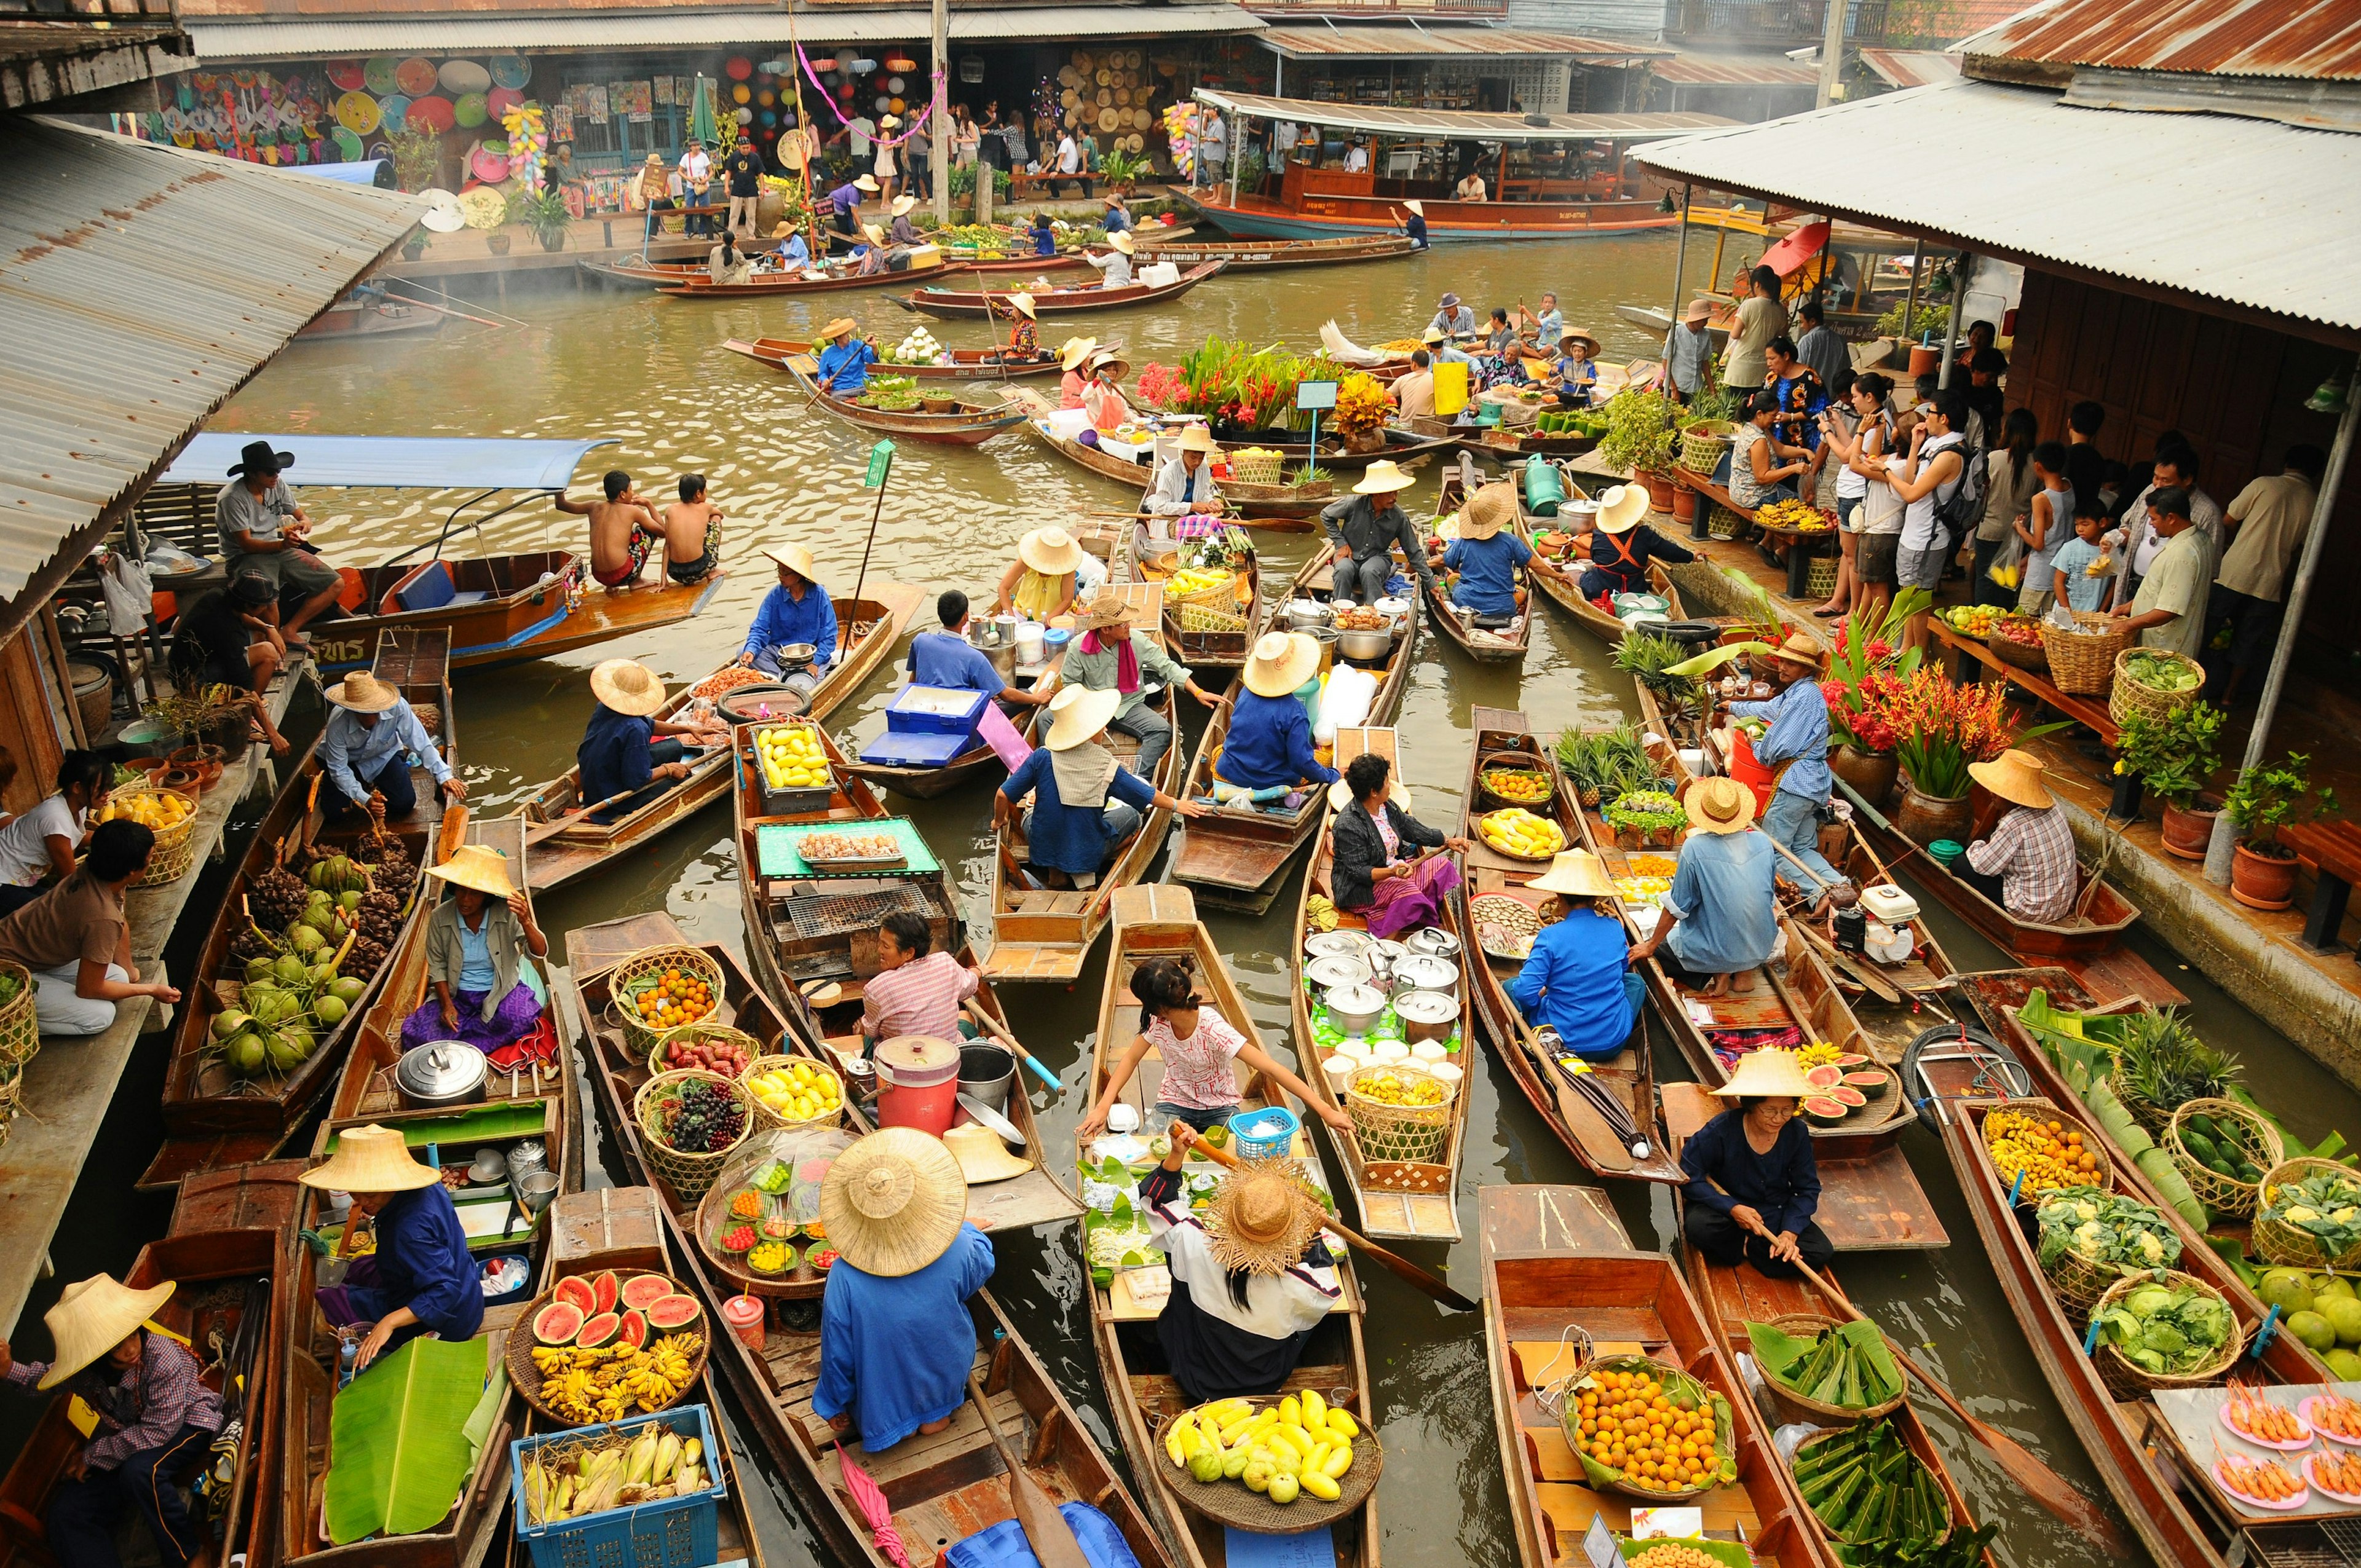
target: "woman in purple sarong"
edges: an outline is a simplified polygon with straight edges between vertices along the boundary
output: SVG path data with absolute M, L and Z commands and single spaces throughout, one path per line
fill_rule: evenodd
M 1398 784 L 1389 791 L 1389 762 L 1383 756 L 1366 752 L 1347 765 L 1343 778 L 1331 787 L 1331 796 L 1350 795 L 1339 807 L 1333 830 L 1333 898 L 1338 909 L 1363 914 L 1371 936 L 1383 939 L 1438 923 L 1444 900 L 1462 881 L 1457 865 L 1446 855 L 1419 852 L 1445 850 L 1465 853 L 1467 844 L 1419 822 L 1408 810 L 1408 792 Z
M 511 882 L 503 855 L 487 846 L 464 844 L 448 861 L 426 872 L 451 883 L 451 896 L 435 908 L 426 930 L 429 997 L 403 1022 L 401 1037 L 405 1050 L 436 1040 L 461 1039 L 490 1054 L 531 1034 L 542 1014 L 542 1003 L 533 988 L 520 978 L 521 954 L 544 958 L 549 948 L 526 899 Z

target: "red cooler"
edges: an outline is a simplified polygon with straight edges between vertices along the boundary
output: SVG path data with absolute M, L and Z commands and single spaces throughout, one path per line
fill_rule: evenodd
M 1728 769 L 1730 779 L 1748 786 L 1755 796 L 1758 819 L 1767 812 L 1776 789 L 1775 773 L 1756 758 L 1746 731 L 1733 728 L 1730 732 L 1731 744 Z
M 880 1127 L 909 1126 L 939 1137 L 950 1127 L 956 1110 L 961 1054 L 956 1043 L 923 1036 L 903 1036 L 880 1042 L 873 1055 L 879 1083 L 876 1122 Z

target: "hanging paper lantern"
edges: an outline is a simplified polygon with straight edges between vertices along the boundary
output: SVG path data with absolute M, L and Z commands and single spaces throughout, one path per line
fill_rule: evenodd
M 885 62 L 886 67 L 889 71 L 905 74 L 916 71 L 918 68 L 917 62 L 906 54 L 896 54 L 888 57 Z
M 885 85 L 890 93 L 899 94 L 904 92 L 906 85 L 905 80 L 901 75 L 897 74 L 889 78 Z
M 839 85 L 837 91 L 839 98 L 843 101 L 849 103 L 852 100 L 855 90 L 853 85 L 848 82 Z
M 877 60 L 866 59 L 855 59 L 850 62 L 850 69 L 854 74 L 867 75 L 874 72 L 877 69 Z
M 730 95 L 733 102 L 741 104 L 749 103 L 752 97 L 751 90 L 742 82 L 730 88 Z
M 774 126 L 777 118 L 775 112 L 767 108 L 761 111 L 757 116 L 758 123 L 763 126 L 767 128 Z
M 734 116 L 737 124 L 742 126 L 751 125 L 753 118 L 753 112 L 748 108 L 741 107 L 734 111 Z
M 744 82 L 752 75 L 753 68 L 752 62 L 743 57 L 731 57 L 724 62 L 723 71 L 732 82 Z
M 889 112 L 889 106 L 892 101 L 888 96 L 881 94 L 874 99 L 874 110 L 880 114 Z
M 890 102 L 890 113 L 898 115 L 903 115 L 906 108 L 906 101 L 900 97 L 895 97 Z

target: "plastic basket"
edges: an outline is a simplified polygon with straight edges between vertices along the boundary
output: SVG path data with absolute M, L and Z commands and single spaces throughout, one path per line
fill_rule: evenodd
M 2265 1261 L 2274 1265 L 2301 1267 L 2312 1270 L 2349 1269 L 2361 1263 L 2361 1245 L 2332 1255 L 2313 1234 L 2265 1214 L 2268 1193 L 2278 1187 L 2316 1175 L 2333 1174 L 2350 1180 L 2356 1177 L 2352 1168 L 2310 1156 L 2285 1160 L 2268 1169 L 2264 1178 L 2253 1227 L 2253 1238 Z
M 1778 1382 L 1765 1370 L 1763 1375 L 1763 1387 L 1778 1425 L 1799 1423 L 1827 1428 L 1839 1427 L 1883 1416 L 1902 1405 L 1905 1390 L 1899 1390 L 1886 1402 L 1859 1409 L 1826 1404 L 1811 1398 Z M 1836 1320 L 1818 1314 L 1802 1313 L 1768 1319 L 1767 1325 L 1796 1337 L 1830 1332 L 1840 1326 Z
M 168 884 L 186 873 L 193 862 L 193 830 L 196 816 L 194 801 L 188 795 L 164 788 L 151 781 L 122 784 L 111 792 L 111 801 L 118 803 L 137 797 L 160 801 L 168 798 L 187 808 L 181 819 L 172 826 L 154 830 L 154 843 L 146 871 L 130 884 L 141 888 Z
M 1264 450 L 1252 452 L 1233 451 L 1228 457 L 1233 475 L 1242 484 L 1275 486 L 1282 482 L 1283 454 L 1276 451 Z
M 2285 1161 L 2284 1142 L 2277 1128 L 2263 1117 L 2234 1101 L 2203 1099 L 2186 1102 L 2174 1113 L 2160 1142 L 2196 1197 L 2211 1212 L 2223 1217 L 2251 1217 L 2257 1205 L 2260 1183 L 2247 1183 L 2225 1177 L 2201 1163 L 2187 1148 L 2182 1136 L 2188 1117 L 2202 1113 L 2217 1124 L 2235 1124 L 2246 1146 L 2259 1157 L 2253 1162 L 2266 1173 Z
M 527 1548 L 534 1568 L 702 1568 L 717 1560 L 719 1549 L 719 1504 L 728 1497 L 717 1432 L 706 1405 L 694 1404 L 601 1426 L 512 1440 L 511 1475 L 516 1536 Z M 667 1427 L 686 1443 L 691 1437 L 699 1441 L 711 1484 L 693 1494 L 607 1509 L 583 1518 L 530 1525 L 524 1480 L 528 1460 L 544 1449 L 575 1450 L 586 1440 L 610 1433 L 635 1433 L 651 1423 Z
M 2203 689 L 2203 669 L 2197 662 L 2179 653 L 2155 650 L 2146 650 L 2151 658 L 2185 666 L 2197 674 L 2197 683 L 2177 692 L 2162 691 L 2125 676 L 2125 665 L 2135 650 L 2128 646 L 2117 653 L 2113 665 L 2113 684 L 2109 706 L 2110 716 L 2120 725 L 2136 717 L 2157 721 L 2196 701 Z
M 2053 682 L 2064 693 L 2094 696 L 2107 691 L 2113 680 L 2115 660 L 2135 635 L 2121 619 L 2085 612 L 2074 612 L 2077 630 L 2066 631 L 2046 616 L 2042 621 L 2042 635 Z
M 0 976 L 15 981 L 15 992 L 11 1000 L 0 1009 L 0 1066 L 19 1068 L 35 1055 L 40 1046 L 36 1004 L 36 984 L 26 967 L 12 961 L 0 960 Z
M 643 1056 L 650 1052 L 661 1032 L 645 1023 L 629 999 L 640 982 L 658 977 L 668 968 L 695 972 L 707 982 L 709 992 L 718 1003 L 724 991 L 724 979 L 719 964 L 697 948 L 682 945 L 663 945 L 642 949 L 620 961 L 609 973 L 609 999 L 606 1013 L 636 1053 Z
M 1277 1158 L 1290 1154 L 1300 1122 L 1292 1112 L 1279 1106 L 1271 1106 L 1235 1115 L 1228 1127 L 1241 1157 L 1258 1159 Z
M 1457 1086 L 1400 1061 L 1357 1069 L 1347 1079 L 1344 1099 L 1365 1159 L 1371 1163 L 1435 1163 L 1448 1143 Z M 1408 1087 L 1429 1083 L 1442 1090 L 1443 1099 L 1429 1105 L 1401 1105 L 1369 1097 L 1364 1087 L 1388 1076 Z
M 2177 1288 L 2194 1288 L 2222 1301 L 2234 1331 L 2209 1362 L 2191 1373 L 2166 1375 L 2149 1372 L 2124 1355 L 2113 1343 L 2101 1343 L 2093 1355 L 2105 1386 L 2120 1401 L 2136 1401 L 2151 1390 L 2196 1388 L 2221 1382 L 2243 1354 L 2248 1331 L 2216 1288 L 2198 1277 L 2175 1270 L 2160 1268 L 2125 1275 L 2102 1295 L 2092 1310 L 2092 1317 L 2113 1306 L 2134 1290 L 2153 1283 Z
M 825 1064 L 804 1056 L 774 1054 L 754 1056 L 738 1081 L 745 1088 L 752 1118 L 763 1130 L 798 1131 L 831 1126 L 840 1122 L 846 1096 L 841 1077 Z M 804 1120 L 792 1120 L 774 1112 L 752 1090 L 752 1080 L 764 1073 L 799 1065 L 807 1067 L 835 1082 L 838 1091 L 835 1109 Z
M 634 1098 L 633 1110 L 643 1161 L 650 1171 L 663 1178 L 684 1202 L 694 1203 L 712 1186 L 724 1164 L 754 1127 L 751 1098 L 735 1080 L 705 1069 L 690 1069 L 658 1073 L 642 1085 Z M 691 1080 L 701 1080 L 719 1086 L 747 1107 L 738 1136 L 724 1147 L 701 1154 L 675 1150 L 664 1144 L 656 1133 L 661 1124 L 655 1118 L 663 1104 Z

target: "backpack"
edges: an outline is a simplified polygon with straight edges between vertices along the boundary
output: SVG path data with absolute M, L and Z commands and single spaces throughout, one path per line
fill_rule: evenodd
M 1958 445 L 1944 449 L 1958 453 L 1963 465 L 1960 477 L 1953 483 L 1947 495 L 1941 486 L 1937 487 L 1933 521 L 1939 536 L 1956 542 L 1979 524 L 1983 511 L 1984 453 L 1968 444 L 1963 433 Z

